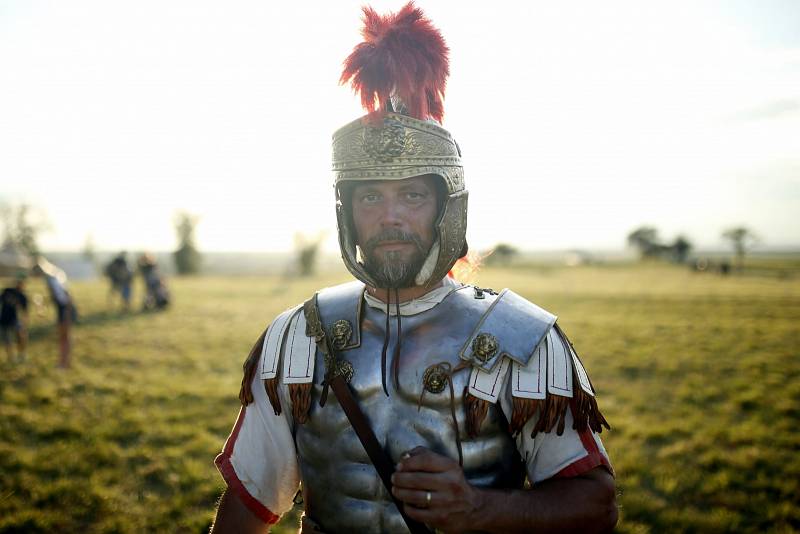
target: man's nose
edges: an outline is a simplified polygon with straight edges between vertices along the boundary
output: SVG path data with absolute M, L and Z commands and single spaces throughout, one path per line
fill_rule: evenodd
M 399 202 L 391 199 L 387 199 L 383 202 L 380 222 L 383 227 L 397 227 L 403 225 L 403 214 L 402 207 Z

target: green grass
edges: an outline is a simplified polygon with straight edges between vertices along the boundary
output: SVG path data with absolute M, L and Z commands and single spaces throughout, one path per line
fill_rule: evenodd
M 602 435 L 616 469 L 621 513 L 619 532 L 790 532 L 800 530 L 800 360 L 800 282 L 793 277 L 696 275 L 676 266 L 485 269 L 478 278 L 479 286 L 510 287 L 555 313 L 587 365 L 612 431 Z M 75 328 L 74 369 L 62 372 L 55 368 L 57 348 L 49 309 L 44 317 L 35 316 L 27 362 L 22 364 L 0 363 L 0 532 L 206 532 L 223 484 L 212 463 L 237 414 L 241 363 L 261 330 L 279 311 L 308 297 L 317 288 L 347 280 L 346 274 L 332 274 L 324 279 L 241 278 L 207 277 L 170 280 L 175 306 L 163 313 L 119 313 L 107 307 L 105 285 L 99 282 L 73 284 L 84 321 Z M 289 532 L 297 520 L 294 515 L 275 531 Z M 36 281 L 29 293 L 45 292 Z

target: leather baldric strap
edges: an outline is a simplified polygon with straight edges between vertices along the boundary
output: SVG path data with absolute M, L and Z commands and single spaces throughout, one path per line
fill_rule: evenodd
M 380 444 L 343 375 L 339 357 L 332 345 L 328 340 L 321 322 L 315 296 L 304 304 L 304 312 L 307 323 L 307 335 L 314 337 L 318 348 L 326 357 L 326 365 L 325 388 L 330 387 L 378 473 L 387 491 L 412 534 L 431 534 L 432 532 L 427 526 L 407 516 L 401 502 L 393 496 L 391 477 L 394 471 L 394 464 L 389 456 Z
M 391 459 L 379 443 L 366 418 L 353 395 L 347 383 L 341 375 L 336 375 L 330 381 L 330 386 L 369 457 L 376 469 L 389 495 L 392 499 L 412 534 L 431 534 L 430 530 L 422 523 L 417 522 L 406 515 L 402 503 L 392 495 L 392 485 L 391 478 L 394 468 Z

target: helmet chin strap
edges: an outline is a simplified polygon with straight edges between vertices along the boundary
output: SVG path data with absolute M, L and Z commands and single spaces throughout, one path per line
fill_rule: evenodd
M 415 278 L 415 285 L 420 286 L 425 285 L 431 281 L 430 279 L 437 264 L 440 250 L 440 242 L 438 236 L 437 238 L 431 247 L 427 256 L 423 264 Z
M 397 329 L 397 339 L 394 350 L 392 364 L 392 368 L 393 380 L 395 392 L 399 392 L 400 387 L 399 382 L 399 362 L 401 351 L 401 338 L 402 334 L 400 305 L 398 288 L 394 288 L 395 306 Z M 387 351 L 390 335 L 390 316 L 391 288 L 386 288 L 386 320 L 384 334 L 384 339 L 381 357 L 382 387 L 387 398 L 389 395 L 386 383 L 387 379 L 386 361 L 387 359 Z

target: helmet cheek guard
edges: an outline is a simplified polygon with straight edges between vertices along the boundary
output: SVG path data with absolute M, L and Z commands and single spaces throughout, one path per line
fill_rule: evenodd
M 457 260 L 465 254 L 468 192 L 465 188 L 459 148 L 449 132 L 432 121 L 424 121 L 396 113 L 385 113 L 379 121 L 369 115 L 340 128 L 333 136 L 333 170 L 335 175 L 336 209 L 339 241 L 342 258 L 349 271 L 358 279 L 374 287 L 376 283 L 365 270 L 363 263 L 358 256 L 356 237 L 352 222 L 349 199 L 342 197 L 345 184 L 362 181 L 395 181 L 428 174 L 436 175 L 441 179 L 443 200 L 435 226 L 436 238 L 415 280 L 417 286 L 432 287 L 448 273 Z

